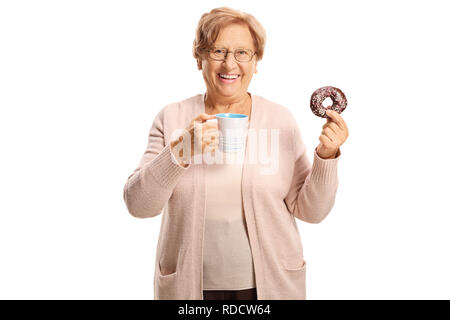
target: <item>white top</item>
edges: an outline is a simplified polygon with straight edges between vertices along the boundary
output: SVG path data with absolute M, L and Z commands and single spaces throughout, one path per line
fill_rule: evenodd
M 206 213 L 203 261 L 203 290 L 242 290 L 256 287 L 251 249 L 246 226 L 242 201 L 241 187 L 243 155 L 240 151 L 236 153 L 222 153 L 224 160 L 223 164 L 214 163 L 207 165 L 206 174 Z

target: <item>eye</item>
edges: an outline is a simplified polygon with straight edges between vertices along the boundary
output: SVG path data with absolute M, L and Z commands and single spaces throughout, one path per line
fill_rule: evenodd
M 237 53 L 239 56 L 246 59 L 251 57 L 251 55 L 250 51 L 249 51 L 245 49 L 240 49 L 242 50 L 238 50 Z

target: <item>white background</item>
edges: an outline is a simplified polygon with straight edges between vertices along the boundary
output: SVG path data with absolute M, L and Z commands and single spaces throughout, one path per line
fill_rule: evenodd
M 346 93 L 349 105 L 342 115 L 349 128 L 349 138 L 342 147 L 338 170 L 340 183 L 334 208 L 320 225 L 298 222 L 307 262 L 307 299 L 450 299 L 450 230 L 448 150 L 449 142 L 449 9 L 444 1 L 269 1 L 209 1 L 77 1 L 0 1 L 0 137 L 1 141 L 0 192 L 0 299 L 153 299 L 154 262 L 161 218 L 137 219 L 129 215 L 123 200 L 123 186 L 137 165 L 147 145 L 147 135 L 156 113 L 165 105 L 205 92 L 206 88 L 191 52 L 196 27 L 201 14 L 224 5 L 251 13 L 263 24 L 267 33 L 266 51 L 248 91 L 286 106 L 294 112 L 311 159 L 325 120 L 314 116 L 309 107 L 309 97 L 314 90 L 325 85 L 337 86 Z

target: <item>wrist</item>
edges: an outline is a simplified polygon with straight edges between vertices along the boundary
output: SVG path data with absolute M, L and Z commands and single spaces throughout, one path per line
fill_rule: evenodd
M 338 153 L 339 149 L 338 149 L 335 151 L 325 153 L 320 150 L 319 151 L 317 146 L 315 150 L 319 158 L 326 160 L 331 159 L 335 159 Z

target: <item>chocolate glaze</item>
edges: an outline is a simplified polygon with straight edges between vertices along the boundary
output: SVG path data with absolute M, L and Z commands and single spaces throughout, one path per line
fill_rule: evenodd
M 347 100 L 344 94 L 340 89 L 330 86 L 325 86 L 314 91 L 311 97 L 310 104 L 311 109 L 313 113 L 317 116 L 324 118 L 329 118 L 326 114 L 326 109 L 331 109 L 339 113 L 339 114 L 344 111 L 347 105 Z M 333 103 L 332 105 L 326 108 L 322 105 L 323 101 L 328 97 L 332 99 Z

